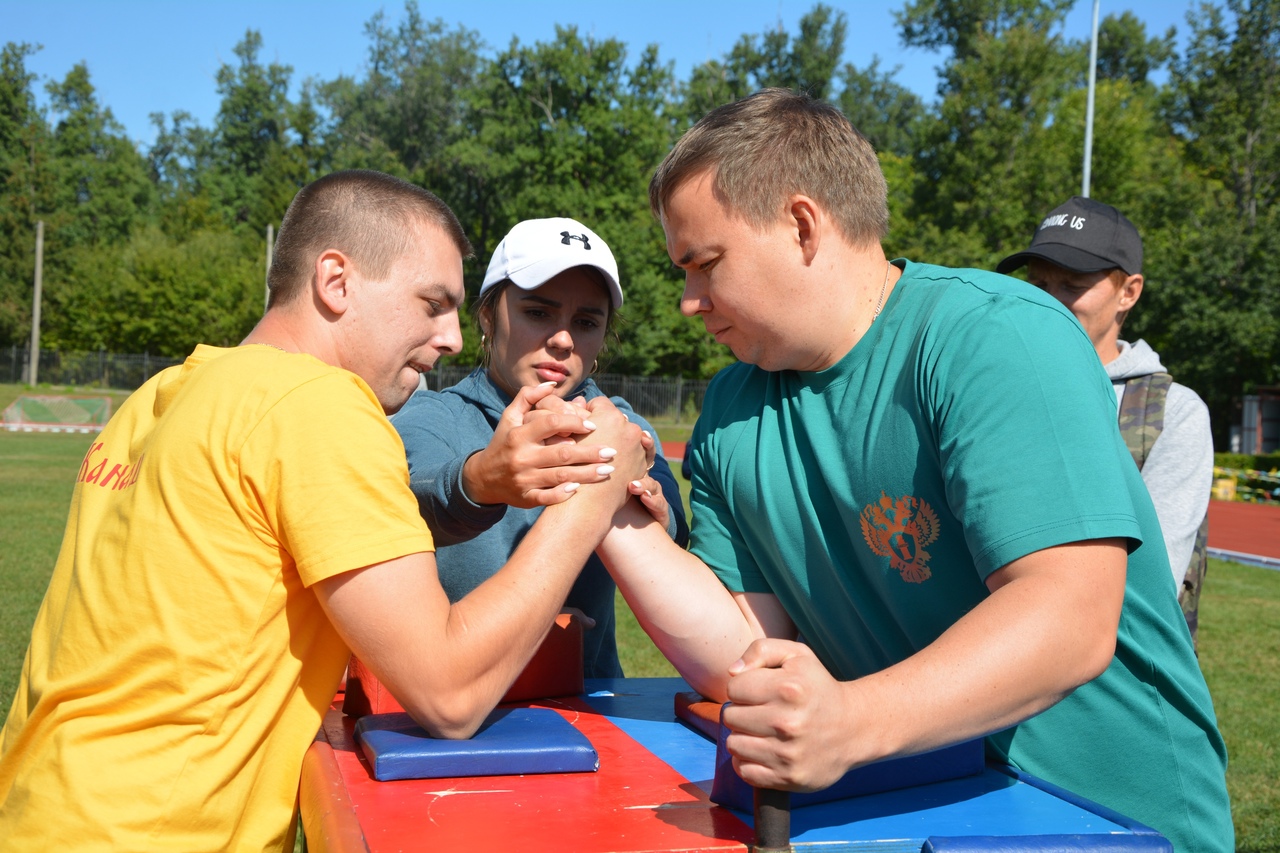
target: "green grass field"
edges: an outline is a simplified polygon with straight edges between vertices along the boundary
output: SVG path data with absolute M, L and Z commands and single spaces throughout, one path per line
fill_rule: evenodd
M 62 537 L 73 482 L 81 460 L 95 435 L 11 433 L 4 431 L 0 433 L 0 518 L 4 518 L 3 536 L 0 540 L 0 707 L 9 708 L 20 670 L 31 626 L 45 590 Z
M 1201 663 L 1212 693 L 1230 756 L 1228 775 L 1240 853 L 1280 853 L 1280 679 L 1280 573 L 1213 560 L 1201 607 Z M 75 473 L 93 435 L 0 433 L 0 563 L 0 708 L 8 709 L 18 679 L 29 633 L 57 554 Z M 626 672 L 634 677 L 675 674 L 636 624 L 633 616 L 619 598 L 619 644 Z M 12 386 L 0 386 L 0 409 L 17 395 Z M 655 423 L 665 439 L 672 440 L 663 427 Z

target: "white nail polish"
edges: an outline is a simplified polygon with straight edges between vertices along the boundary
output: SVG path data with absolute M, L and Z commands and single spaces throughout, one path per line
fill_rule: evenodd
M 583 420 L 583 426 L 588 430 L 596 430 L 596 425 L 592 421 L 588 420 Z
M 599 455 L 601 458 L 606 460 L 614 458 L 617 454 L 615 449 L 608 447 L 604 447 L 599 450 Z
M 570 482 L 563 485 L 563 490 L 570 493 L 576 491 L 579 487 L 580 484 L 575 482 Z
M 597 467 L 596 471 L 599 476 L 606 476 L 615 470 L 614 466 L 608 465 L 601 465 Z

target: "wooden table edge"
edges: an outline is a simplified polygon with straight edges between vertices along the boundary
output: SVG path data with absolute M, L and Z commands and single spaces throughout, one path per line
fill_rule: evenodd
M 307 842 L 307 850 L 316 853 L 369 853 L 369 847 L 356 815 L 331 746 L 322 727 L 304 756 L 300 789 L 300 809 L 303 829 Z

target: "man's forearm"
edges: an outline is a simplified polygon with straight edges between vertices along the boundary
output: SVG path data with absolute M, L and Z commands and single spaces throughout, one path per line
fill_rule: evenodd
M 723 700 L 728 668 L 757 636 L 735 600 L 714 574 L 696 557 L 674 544 L 666 531 L 632 500 L 618 513 L 613 526 L 597 550 L 643 629 L 692 687 L 710 698 Z
M 474 707 L 481 717 L 499 700 L 540 645 L 594 547 L 608 529 L 608 519 L 617 499 L 594 492 L 599 487 L 583 486 L 580 493 L 565 503 L 545 508 L 501 570 L 451 607 L 443 627 L 445 645 L 455 650 L 456 664 L 447 683 L 466 697 L 465 704 Z
M 437 737 L 468 737 L 477 729 L 527 663 L 546 634 L 584 563 L 610 526 L 622 483 L 585 486 L 570 501 L 546 509 L 502 569 L 457 603 L 450 604 L 436 577 L 434 557 L 428 553 L 414 554 L 321 580 L 314 588 L 325 611 L 352 652 L 362 659 L 415 719 Z
M 886 758 L 914 754 L 999 731 L 1044 710 L 1104 670 L 1112 658 L 1124 586 L 1124 547 L 1078 543 L 1033 554 L 1000 570 L 991 595 L 924 649 L 895 665 L 853 681 L 836 682 L 807 646 L 770 640 L 753 644 L 730 680 L 727 691 L 734 705 L 725 711 L 725 722 L 732 731 L 728 744 L 742 778 L 755 785 L 808 791 L 830 785 L 850 768 Z
M 457 603 L 448 607 L 431 625 L 439 632 L 443 659 L 436 667 L 439 682 L 426 687 L 445 687 L 456 705 L 449 716 L 455 721 L 451 733 L 469 735 L 517 677 L 545 635 L 587 559 L 609 529 L 613 515 L 628 498 L 628 482 L 644 470 L 645 456 L 638 430 L 610 405 L 594 413 L 599 429 L 593 429 L 591 439 L 571 450 L 597 455 L 607 447 L 617 467 L 617 477 L 562 490 L 563 499 L 545 508 L 503 568 Z M 540 393 L 549 393 L 551 386 L 523 390 L 503 415 L 516 421 Z M 555 414 L 542 418 L 542 428 L 577 430 L 583 425 L 575 418 L 559 418 L 570 423 L 558 425 Z M 436 650 L 428 646 L 425 656 L 436 655 Z
M 846 685 L 848 698 L 877 724 L 865 728 L 867 751 L 857 757 L 857 764 L 891 755 L 911 754 L 1002 730 L 1051 707 L 1079 686 L 1100 674 L 1112 660 L 1124 591 L 1125 553 L 1121 544 L 1107 545 L 1101 541 L 1062 546 L 1034 554 L 1000 571 L 1012 573 L 995 587 L 993 594 L 924 649 L 895 666 Z

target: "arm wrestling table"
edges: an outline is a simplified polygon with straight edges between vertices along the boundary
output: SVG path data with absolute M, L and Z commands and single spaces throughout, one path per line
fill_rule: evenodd
M 352 736 L 354 721 L 332 708 L 302 764 L 300 807 L 309 850 L 325 853 L 448 850 L 485 851 L 582 851 L 586 853 L 653 853 L 657 851 L 745 851 L 753 842 L 752 815 L 715 805 L 708 799 L 715 762 L 715 745 L 674 718 L 673 694 L 690 689 L 681 678 L 588 680 L 584 696 L 519 704 L 556 709 L 592 742 L 601 760 L 598 772 L 377 782 Z M 1026 775 L 989 766 L 982 775 L 798 808 L 791 815 L 791 842 L 795 851 L 938 851 L 1172 851 L 1168 841 L 1143 825 Z

